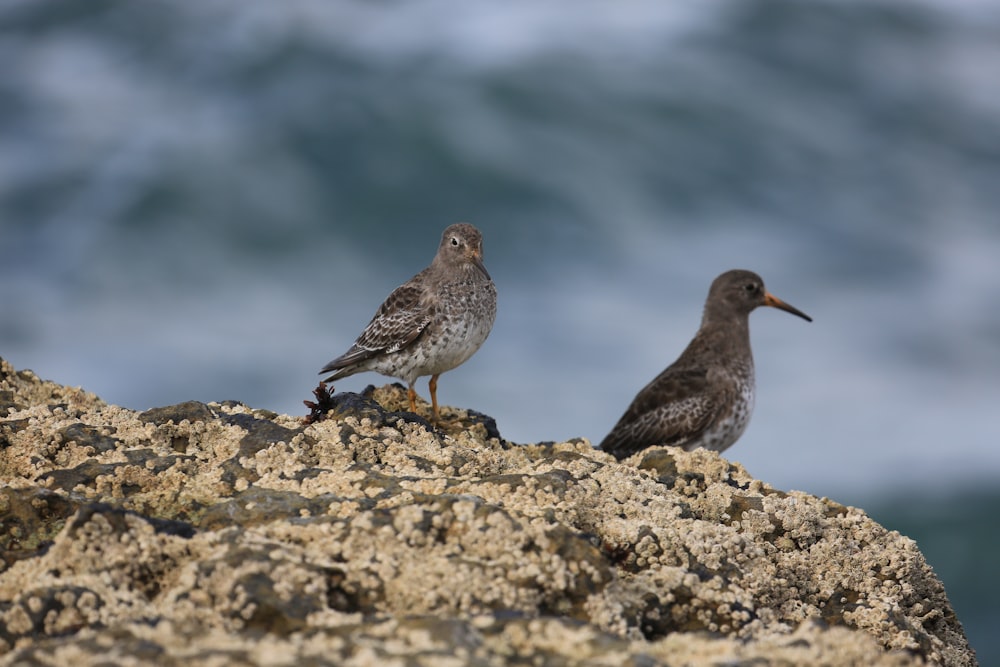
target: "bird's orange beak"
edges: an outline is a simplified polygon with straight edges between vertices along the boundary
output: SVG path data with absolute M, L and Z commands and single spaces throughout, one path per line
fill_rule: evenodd
M 812 323 L 812 318 L 794 307 L 778 298 L 772 294 L 766 292 L 764 298 L 764 305 L 778 308 L 785 311 L 800 317 Z

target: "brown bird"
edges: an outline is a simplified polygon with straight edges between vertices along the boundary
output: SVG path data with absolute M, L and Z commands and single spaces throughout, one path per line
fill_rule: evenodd
M 625 413 L 599 446 L 620 460 L 650 446 L 670 445 L 689 450 L 701 447 L 720 452 L 731 446 L 744 432 L 753 410 L 755 389 L 754 368 L 749 337 L 749 314 L 761 305 L 779 308 L 811 322 L 810 317 L 766 291 L 762 279 L 755 273 L 743 270 L 732 270 L 718 276 L 711 285 L 705 305 L 700 329 L 679 358 L 638 393 Z
M 478 350 L 491 331 L 496 315 L 496 288 L 484 265 L 481 233 L 472 225 L 460 222 L 445 229 L 436 255 L 429 266 L 392 292 L 381 305 L 370 322 L 347 352 L 325 365 L 319 374 L 336 371 L 325 380 L 332 381 L 365 371 L 374 371 L 407 382 L 410 410 L 416 412 L 415 380 L 421 376 L 432 375 L 429 384 L 434 422 L 440 418 L 436 392 L 438 379 L 441 374 L 462 364 Z

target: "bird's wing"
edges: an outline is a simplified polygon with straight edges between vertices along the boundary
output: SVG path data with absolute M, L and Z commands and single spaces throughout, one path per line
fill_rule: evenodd
M 347 352 L 329 363 L 319 372 L 322 373 L 345 368 L 379 354 L 395 352 L 407 347 L 423 332 L 433 316 L 431 309 L 422 301 L 423 288 L 411 281 L 399 287 L 391 293 L 381 305 L 367 326 Z
M 682 446 L 702 433 L 711 425 L 718 415 L 722 401 L 710 391 L 705 370 L 680 371 L 674 367 L 666 371 L 641 390 L 619 421 L 601 443 L 600 448 L 620 458 L 624 458 L 644 448 L 656 445 L 669 445 Z

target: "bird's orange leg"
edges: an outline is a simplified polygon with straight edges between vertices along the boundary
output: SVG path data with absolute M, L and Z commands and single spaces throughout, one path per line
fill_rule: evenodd
M 437 386 L 437 382 L 440 374 L 434 374 L 429 381 L 429 387 L 431 396 L 432 404 L 433 418 L 436 425 L 439 420 L 439 409 L 436 394 Z
M 416 413 L 416 393 L 411 382 L 408 387 L 408 395 L 410 410 L 411 412 Z

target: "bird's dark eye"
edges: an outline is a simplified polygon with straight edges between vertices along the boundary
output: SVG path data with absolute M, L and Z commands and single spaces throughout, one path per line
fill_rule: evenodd
M 752 283 L 749 283 L 745 285 L 745 290 L 749 293 L 756 292 L 757 288 L 756 284 Z
M 451 245 L 456 247 L 460 245 L 460 243 L 457 237 L 452 237 L 451 240 Z

